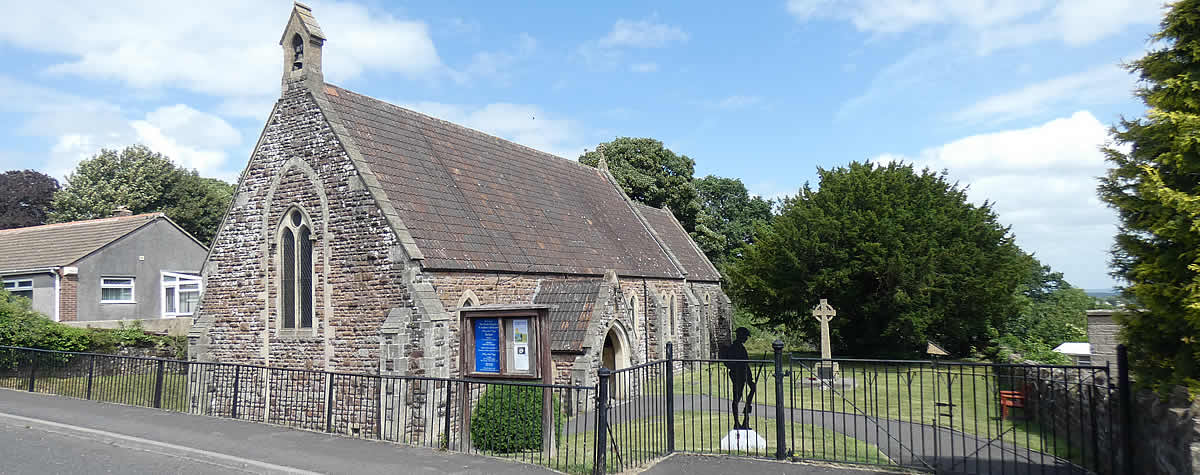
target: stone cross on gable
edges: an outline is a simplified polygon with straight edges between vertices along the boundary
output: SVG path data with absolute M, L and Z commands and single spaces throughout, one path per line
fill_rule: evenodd
M 836 310 L 828 304 L 826 299 L 820 299 L 819 304 L 813 309 L 812 314 L 821 324 L 821 355 L 822 359 L 831 359 L 831 350 L 830 341 L 829 322 L 836 314 Z

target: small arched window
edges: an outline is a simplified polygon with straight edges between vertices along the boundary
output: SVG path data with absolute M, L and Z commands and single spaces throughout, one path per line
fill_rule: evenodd
M 637 324 L 636 313 L 636 297 L 630 295 L 628 302 L 627 310 L 626 313 L 628 321 L 636 333 Z
M 676 324 L 676 298 L 673 294 L 670 298 L 669 311 L 669 323 L 667 337 L 668 341 L 673 340 Z
M 292 44 L 293 52 L 294 53 L 292 66 L 292 70 L 299 70 L 303 68 L 303 48 L 304 50 L 303 40 L 299 34 L 293 36 Z
M 282 223 L 279 237 L 280 241 L 279 271 L 280 279 L 280 299 L 279 312 L 282 328 L 288 329 L 301 328 L 311 328 L 313 316 L 312 273 L 312 237 L 308 220 L 300 210 L 292 209 L 285 216 Z

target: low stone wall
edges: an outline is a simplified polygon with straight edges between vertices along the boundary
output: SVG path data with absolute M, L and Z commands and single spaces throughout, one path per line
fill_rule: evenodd
M 130 326 L 138 322 L 143 330 L 150 333 L 164 333 L 169 336 L 187 336 L 192 326 L 194 320 L 190 317 L 134 320 L 108 320 L 86 321 L 70 321 L 61 323 L 74 327 L 83 328 L 117 329 Z
M 1125 429 L 1121 424 L 1121 409 L 1114 367 L 1111 382 L 1103 369 L 1071 369 L 1031 366 L 1011 368 L 1013 388 L 1026 391 L 1026 413 L 1044 427 L 1053 427 L 1057 433 L 1075 441 L 1084 440 L 1088 468 L 1102 474 L 1128 473 L 1122 470 Z M 1134 428 L 1130 435 L 1134 449 L 1134 474 L 1200 474 L 1200 399 L 1190 403 L 1185 388 L 1177 388 L 1170 398 L 1164 399 L 1153 393 L 1146 391 L 1136 394 L 1133 399 L 1132 421 Z

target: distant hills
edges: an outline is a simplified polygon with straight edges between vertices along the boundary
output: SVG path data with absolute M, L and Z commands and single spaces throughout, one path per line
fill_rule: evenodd
M 1094 297 L 1101 298 L 1114 297 L 1120 294 L 1114 289 L 1110 288 L 1108 289 L 1083 289 L 1087 295 Z

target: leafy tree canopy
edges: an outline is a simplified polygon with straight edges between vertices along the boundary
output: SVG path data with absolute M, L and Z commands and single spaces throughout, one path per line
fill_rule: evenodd
M 700 211 L 697 191 L 692 182 L 695 162 L 685 155 L 678 155 L 665 147 L 660 141 L 649 138 L 638 138 L 620 137 L 596 147 L 602 148 L 610 170 L 617 182 L 632 199 L 657 208 L 668 207 L 688 232 L 696 231 L 697 217 Z M 600 151 L 589 151 L 578 157 L 581 163 L 594 167 L 599 166 Z
M 1029 264 L 1023 252 L 1015 245 L 1007 227 L 1000 225 L 989 203 L 978 207 L 968 202 L 964 191 L 940 174 L 903 164 L 876 165 L 854 162 L 843 168 L 818 169 L 819 188 L 815 191 L 806 184 L 797 196 L 784 199 L 779 215 L 755 235 L 755 241 L 726 268 L 728 290 L 735 300 L 771 325 L 783 325 L 789 333 L 817 335 L 817 324 L 809 312 L 824 297 L 839 311 L 832 323 L 833 345 L 846 355 L 915 353 L 931 338 L 938 341 L 954 354 L 963 354 L 994 339 L 1003 321 L 1018 310 L 1016 298 L 1021 283 L 1029 280 Z
M 739 248 L 752 242 L 755 226 L 769 222 L 772 216 L 772 203 L 760 197 L 751 197 L 741 180 L 710 175 L 693 181 L 698 192 L 701 208 L 697 222 L 698 233 L 694 233 L 700 246 L 715 264 L 721 265 L 735 254 Z M 698 232 L 701 227 L 710 232 L 704 233 Z
M 1194 138 L 1200 135 L 1200 76 L 1195 73 L 1200 67 L 1200 0 L 1181 0 L 1171 5 L 1154 38 L 1160 47 L 1126 66 L 1142 80 L 1136 93 L 1148 107 L 1146 118 L 1124 119 L 1112 130 L 1116 144 L 1103 150 L 1112 166 L 1098 187 L 1100 197 L 1119 213 L 1120 226 L 1112 253 L 1113 275 L 1126 281 L 1123 294 L 1143 307 L 1120 317 L 1122 333 L 1138 383 L 1164 392 L 1178 383 L 1188 386 L 1194 395 L 1200 392 L 1200 142 Z
M 55 194 L 49 219 L 52 223 L 109 217 L 117 206 L 124 206 L 135 213 L 162 212 L 203 243 L 209 244 L 232 197 L 233 186 L 216 179 L 198 177 L 198 173 L 178 167 L 166 157 L 137 144 L 119 152 L 106 149 L 89 159 L 83 161 L 67 178 L 67 186 Z
M 6 229 L 40 225 L 46 223 L 48 209 L 54 194 L 60 187 L 57 180 L 45 174 L 31 170 L 13 170 L 0 174 L 0 229 Z

